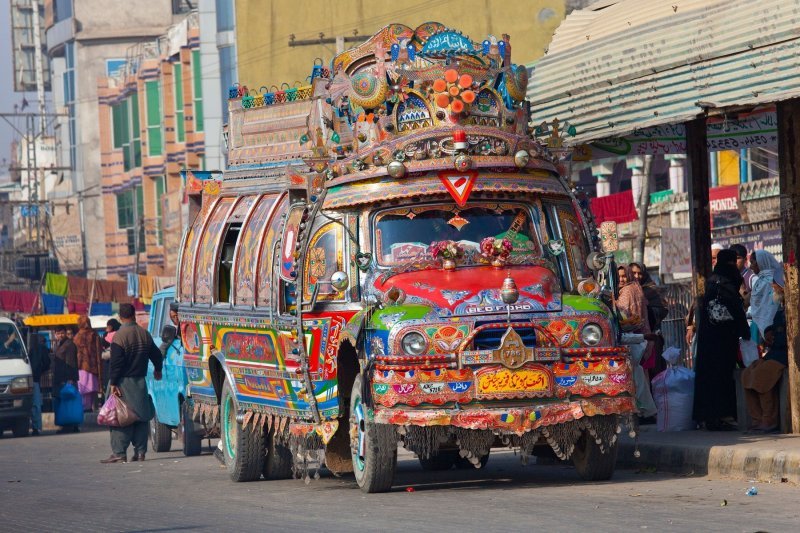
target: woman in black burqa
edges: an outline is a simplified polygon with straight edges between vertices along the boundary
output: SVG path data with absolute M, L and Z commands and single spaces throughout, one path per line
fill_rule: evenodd
M 739 291 L 742 279 L 736 264 L 735 251 L 721 250 L 717 258 L 717 263 L 706 286 L 705 294 L 697 311 L 697 353 L 693 416 L 694 420 L 712 431 L 735 430 L 735 426 L 724 419 L 736 419 L 736 400 L 734 374 L 738 355 L 740 338 L 750 339 L 750 332 Z

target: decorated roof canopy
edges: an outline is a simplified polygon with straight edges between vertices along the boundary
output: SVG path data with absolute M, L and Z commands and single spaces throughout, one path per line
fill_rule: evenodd
M 326 66 L 318 59 L 305 83 L 285 84 L 255 91 L 236 86 L 230 89 L 231 124 L 228 137 L 230 170 L 305 164 L 324 175 L 329 186 L 387 175 L 394 178 L 446 168 L 465 171 L 471 168 L 555 170 L 553 157 L 531 136 L 528 126 L 530 112 L 525 97 L 528 81 L 527 68 L 512 63 L 510 36 L 488 36 L 478 42 L 437 22 L 428 22 L 414 29 L 401 24 L 390 24 L 359 46 L 339 54 Z

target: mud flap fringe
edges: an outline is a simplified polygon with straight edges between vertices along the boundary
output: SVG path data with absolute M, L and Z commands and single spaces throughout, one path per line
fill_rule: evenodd
M 620 429 L 617 419 L 617 415 L 597 415 L 565 423 L 551 426 L 545 426 L 541 428 L 542 434 L 558 458 L 562 460 L 567 460 L 572 456 L 577 442 L 584 432 L 598 444 L 602 452 L 606 453 L 615 443 Z
M 311 473 L 313 470 L 313 479 L 320 479 L 319 471 L 324 463 L 325 453 L 321 437 L 317 433 L 313 431 L 301 436 L 289 434 L 285 429 L 276 430 L 275 436 L 281 435 L 279 442 L 283 441 L 287 441 L 293 457 L 293 464 L 292 471 L 295 479 L 303 479 L 306 484 L 310 483 L 312 477 Z M 283 418 L 275 427 L 282 428 L 287 428 L 287 419 Z
M 451 432 L 451 428 L 446 426 L 430 426 L 426 427 L 416 426 L 407 426 L 399 428 L 398 432 L 402 438 L 402 442 L 406 449 L 425 459 L 437 455 L 441 444 L 449 440 Z M 396 443 L 385 443 L 388 447 L 397 444 Z M 385 444 L 381 442 L 381 447 Z

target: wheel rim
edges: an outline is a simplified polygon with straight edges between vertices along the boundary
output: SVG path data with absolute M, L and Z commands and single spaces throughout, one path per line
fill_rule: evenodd
M 365 467 L 365 420 L 363 404 L 360 395 L 355 397 L 350 419 L 351 441 L 351 451 L 354 465 L 359 471 L 363 471 Z
M 153 416 L 150 421 L 149 425 L 151 442 L 153 446 L 154 447 L 155 447 L 156 439 L 156 428 L 157 420 L 156 416 Z
M 229 395 L 225 398 L 225 402 L 223 408 L 223 413 L 225 440 L 225 446 L 228 457 L 235 458 L 235 451 L 237 442 L 237 434 L 235 430 L 236 421 L 235 418 L 235 410 L 233 404 L 233 399 L 231 395 Z

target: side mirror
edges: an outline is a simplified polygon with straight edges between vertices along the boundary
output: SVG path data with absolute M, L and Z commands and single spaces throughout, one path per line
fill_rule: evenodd
M 606 255 L 596 252 L 592 252 L 587 256 L 586 263 L 589 269 L 593 271 L 598 271 L 604 268 L 606 264 Z
M 331 276 L 330 282 L 332 287 L 336 290 L 340 292 L 345 291 L 349 286 L 349 279 L 346 273 L 342 271 L 335 271 Z
M 600 224 L 600 234 L 601 248 L 603 252 L 608 253 L 616 251 L 619 249 L 617 226 L 616 222 L 612 221 L 606 221 Z

